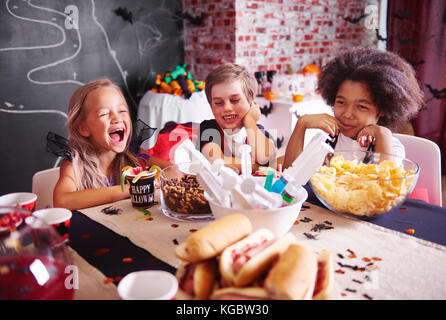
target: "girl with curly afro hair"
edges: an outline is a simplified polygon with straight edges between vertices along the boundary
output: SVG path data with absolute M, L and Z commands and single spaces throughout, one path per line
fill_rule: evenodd
M 405 157 L 404 147 L 399 140 L 392 135 L 392 131 L 405 124 L 417 114 L 424 104 L 423 94 L 415 77 L 415 72 L 411 66 L 400 57 L 393 53 L 376 49 L 355 48 L 337 56 L 323 67 L 318 82 L 318 89 L 325 102 L 333 108 L 334 117 L 328 114 L 310 114 L 301 116 L 297 122 L 287 147 L 283 167 L 288 168 L 302 151 L 304 146 L 305 133 L 307 129 L 321 129 L 336 138 L 335 150 L 365 150 L 371 142 L 375 152 L 393 154 Z

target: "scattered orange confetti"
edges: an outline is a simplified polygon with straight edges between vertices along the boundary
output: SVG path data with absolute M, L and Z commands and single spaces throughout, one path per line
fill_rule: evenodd
M 127 263 L 129 263 L 133 261 L 134 260 L 130 257 L 125 257 L 127 258 L 124 258 L 123 257 L 122 262 Z
M 114 282 L 114 278 L 111 278 L 109 277 L 104 280 L 104 284 L 113 283 Z
M 408 234 L 414 235 L 413 234 L 415 233 L 415 229 L 408 229 L 404 231 Z
M 366 262 L 370 262 L 372 260 L 369 258 L 365 257 L 361 259 Z
M 81 237 L 82 239 L 86 239 L 90 238 L 90 234 L 82 234 Z
M 100 256 L 106 253 L 110 252 L 110 249 L 106 248 L 102 248 L 98 250 L 95 253 L 96 256 Z
M 352 258 L 356 258 L 357 257 L 356 254 L 352 253 L 347 257 L 354 259 Z
M 382 259 L 378 257 L 372 257 L 372 260 L 377 261 L 382 261 Z

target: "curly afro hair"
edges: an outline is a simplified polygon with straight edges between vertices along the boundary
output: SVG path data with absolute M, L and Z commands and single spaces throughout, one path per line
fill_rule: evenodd
M 378 125 L 384 126 L 394 130 L 406 123 L 417 114 L 424 104 L 424 95 L 415 77 L 415 72 L 413 68 L 399 56 L 393 53 L 376 49 L 356 48 L 345 52 L 337 56 L 329 62 L 322 68 L 320 77 L 318 81 L 318 89 L 323 98 L 328 105 L 333 106 L 335 101 L 338 89 L 345 80 L 349 80 L 363 83 L 367 85 L 369 89 L 374 103 L 383 115 L 378 121 Z

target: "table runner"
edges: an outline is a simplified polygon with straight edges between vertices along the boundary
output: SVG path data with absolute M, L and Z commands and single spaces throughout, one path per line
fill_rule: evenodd
M 106 227 L 77 211 L 73 211 L 73 215 L 71 220 L 70 237 L 70 246 L 75 250 L 86 260 L 93 266 L 100 270 L 114 283 L 118 283 L 121 278 L 131 272 L 150 269 L 157 270 L 164 270 L 175 274 L 175 268 L 155 258 L 146 250 L 133 244 L 127 237 L 119 235 Z
M 120 298 L 117 292 L 117 288 L 113 282 L 109 282 L 107 277 L 100 271 L 90 264 L 78 254 L 75 250 L 68 246 L 68 250 L 73 264 L 77 267 L 78 275 L 78 288 L 75 288 L 74 300 L 116 300 Z
M 364 221 L 349 219 L 336 215 L 325 209 L 313 204 L 306 203 L 291 231 L 299 242 L 316 252 L 325 249 L 332 251 L 335 276 L 340 298 L 345 299 L 446 299 L 446 247 Z M 101 210 L 111 204 L 80 210 L 84 214 L 121 235 L 127 237 L 136 245 L 147 250 L 156 257 L 174 267 L 178 267 L 180 260 L 175 257 L 174 251 L 177 244 L 185 241 L 190 233 L 208 224 L 210 222 L 181 222 L 165 217 L 158 205 L 148 209 L 151 213 L 150 217 L 133 208 L 129 199 L 111 203 L 113 208 L 120 209 L 120 213 L 113 215 L 104 214 Z M 159 199 L 159 190 L 157 190 L 154 198 Z

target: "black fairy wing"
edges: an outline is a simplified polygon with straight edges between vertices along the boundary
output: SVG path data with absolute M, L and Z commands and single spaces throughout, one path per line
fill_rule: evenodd
M 132 141 L 130 147 L 132 151 L 136 154 L 138 155 L 141 144 L 146 140 L 152 137 L 155 132 L 156 132 L 156 128 L 152 128 L 144 122 L 142 120 L 138 119 L 134 127 L 134 132 Z
M 67 157 L 71 158 L 71 154 L 69 146 L 69 140 L 53 132 L 48 132 L 47 136 L 47 140 L 46 151 L 51 153 L 59 157 Z

